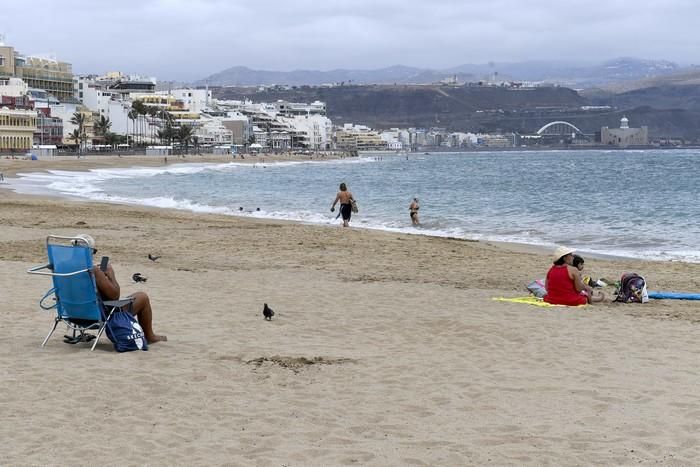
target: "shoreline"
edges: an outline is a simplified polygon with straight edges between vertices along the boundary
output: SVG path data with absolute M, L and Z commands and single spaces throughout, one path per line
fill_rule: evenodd
M 192 164 L 213 164 L 232 163 L 250 165 L 265 163 L 296 162 L 311 162 L 305 154 L 293 158 L 282 156 L 271 158 L 257 156 L 233 159 L 229 155 L 206 157 L 192 155 L 187 158 L 174 159 L 165 165 L 159 156 L 143 156 L 115 157 L 111 156 L 89 156 L 85 158 L 64 160 L 49 159 L 37 161 L 0 159 L 0 171 L 10 178 L 16 178 L 17 174 L 22 172 L 35 173 L 48 172 L 52 170 L 63 170 L 81 172 L 88 172 L 94 169 L 118 169 L 164 167 Z M 100 203 L 120 206 L 133 206 L 157 210 L 171 210 L 199 214 L 223 215 L 240 219 L 249 219 L 269 222 L 294 223 L 325 228 L 334 228 L 336 224 L 327 224 L 302 220 L 257 216 L 250 210 L 247 215 L 242 215 L 235 211 L 223 214 L 202 212 L 183 208 L 174 208 L 148 205 L 136 202 L 114 201 L 99 200 L 67 194 L 46 192 L 32 193 L 17 193 L 8 185 L 0 183 L 0 192 L 10 193 L 15 196 L 27 196 L 61 200 L 83 203 Z M 500 240 L 466 238 L 456 237 L 446 234 L 400 231 L 390 228 L 355 225 L 351 228 L 372 231 L 431 238 L 441 238 L 498 245 L 513 251 L 530 252 L 541 254 L 546 254 L 553 248 L 549 245 Z M 700 264 L 682 260 L 628 256 L 618 254 L 590 251 L 580 250 L 586 257 L 614 261 L 647 261 L 663 263 L 677 263 Z M 314 162 L 339 161 L 338 156 L 325 159 L 319 159 Z M 31 167 L 31 171 L 26 171 L 24 165 Z
M 197 155 L 169 156 L 167 164 L 164 160 L 164 156 L 148 156 L 144 154 L 119 156 L 113 155 L 91 155 L 83 156 L 79 159 L 74 156 L 59 156 L 37 160 L 23 159 L 8 159 L 0 156 L 0 171 L 6 175 L 15 175 L 29 167 L 39 172 L 53 170 L 71 170 L 88 171 L 92 169 L 107 168 L 152 167 L 172 166 L 180 164 L 213 163 L 222 163 L 233 162 L 243 164 L 251 164 L 273 162 L 295 162 L 341 160 L 341 158 L 334 155 L 313 158 L 309 158 L 314 155 L 252 154 L 246 154 L 245 160 L 240 157 L 234 158 L 230 155 Z
M 0 200 L 0 204 L 7 207 L 30 206 L 46 212 L 54 210 L 69 212 L 74 211 L 91 213 L 110 212 L 128 213 L 144 219 L 154 217 L 169 220 L 184 220 L 197 223 L 213 221 L 234 225 L 244 225 L 256 229 L 268 227 L 292 231 L 316 232 L 312 236 L 320 234 L 336 237 L 344 232 L 367 239 L 394 239 L 415 244 L 425 244 L 456 245 L 464 248 L 496 252 L 497 256 L 508 255 L 542 258 L 541 276 L 542 277 L 551 264 L 548 258 L 552 249 L 541 245 L 489 240 L 476 240 L 445 236 L 439 236 L 392 231 L 354 226 L 348 229 L 343 228 L 338 224 L 327 225 L 290 220 L 210 213 L 193 212 L 185 209 L 154 207 L 137 204 L 119 203 L 110 203 L 94 200 L 45 195 L 21 194 L 10 191 L 5 192 L 9 195 Z M 585 253 L 587 259 L 592 262 L 613 266 L 624 265 L 624 272 L 634 271 L 649 268 L 673 269 L 682 268 L 697 269 L 700 273 L 700 263 L 648 259 L 591 253 Z M 18 223 L 27 226 L 39 225 L 28 219 Z M 680 283 L 695 284 L 693 277 L 686 277 Z M 78 231 L 84 223 L 80 220 L 75 223 L 76 227 L 67 229 Z M 617 277 L 607 272 L 600 272 L 596 276 Z M 523 278 L 523 287 L 530 280 Z M 532 275 L 533 280 L 540 276 Z

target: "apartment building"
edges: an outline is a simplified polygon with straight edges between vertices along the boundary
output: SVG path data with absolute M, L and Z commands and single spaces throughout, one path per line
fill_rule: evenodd
M 359 125 L 345 124 L 342 128 L 338 129 L 335 134 L 336 142 L 337 149 L 360 151 L 367 150 L 379 150 L 386 149 L 386 143 L 377 132 L 363 125 Z
M 157 95 L 168 95 L 173 97 L 184 104 L 185 107 L 191 112 L 200 112 L 208 110 L 213 100 L 211 91 L 206 89 L 175 89 L 167 92 L 158 92 Z
M 43 89 L 61 101 L 73 101 L 73 81 L 74 77 L 71 64 L 47 58 L 37 57 L 24 57 L 18 56 L 15 60 L 15 76 L 22 79 L 31 87 Z
M 248 144 L 251 135 L 253 130 L 248 118 L 239 112 L 227 112 L 227 116 L 222 119 L 222 125 L 232 132 L 232 144 L 240 146 L 244 146 Z
M 0 78 L 22 78 L 30 88 L 37 88 L 45 90 L 61 101 L 74 102 L 74 77 L 71 64 L 51 58 L 34 56 L 25 56 L 19 53 L 11 46 L 6 45 L 0 40 Z
M 293 103 L 282 100 L 278 100 L 274 105 L 275 113 L 281 116 L 285 117 L 306 116 L 317 115 L 326 116 L 326 104 L 320 101 L 315 101 L 311 104 L 303 103 Z
M 41 109 L 37 109 L 37 130 L 34 134 L 34 145 L 53 145 L 58 146 L 63 143 L 63 119 L 51 115 L 51 108 L 43 108 Z
M 36 111 L 24 109 L 11 109 L 7 107 L 0 107 L 0 151 L 24 151 L 32 148 L 34 135 L 37 129 L 37 118 Z

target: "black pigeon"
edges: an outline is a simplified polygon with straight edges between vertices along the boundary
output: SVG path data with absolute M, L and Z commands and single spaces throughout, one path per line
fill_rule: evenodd
M 271 321 L 272 317 L 275 314 L 273 310 L 269 307 L 268 307 L 267 303 L 264 303 L 263 314 L 265 319 L 269 321 Z
M 155 256 L 149 253 L 148 255 L 148 259 L 155 262 L 157 260 L 162 256 Z
M 144 282 L 144 284 L 147 280 L 147 277 L 142 276 L 141 273 L 137 273 L 139 272 L 132 274 L 132 278 L 134 282 Z

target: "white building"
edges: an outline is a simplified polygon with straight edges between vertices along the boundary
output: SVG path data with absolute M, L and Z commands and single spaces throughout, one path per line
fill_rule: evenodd
M 325 116 L 326 114 L 326 104 L 320 101 L 315 101 L 311 104 L 303 103 L 293 103 L 282 100 L 278 100 L 274 105 L 274 109 L 276 114 L 287 117 L 300 116 L 320 115 Z
M 211 91 L 207 89 L 176 89 L 171 91 L 165 91 L 155 92 L 159 95 L 171 95 L 184 104 L 185 108 L 191 112 L 200 112 L 208 110 L 214 102 Z
M 151 77 L 144 77 L 137 75 L 126 75 L 119 72 L 109 72 L 104 75 L 99 76 L 95 75 L 87 75 L 79 76 L 75 82 L 74 89 L 75 98 L 82 102 L 85 94 L 85 90 L 89 87 L 95 87 L 121 95 L 126 96 L 132 93 L 154 93 L 157 82 L 155 78 Z
M 642 146 L 648 144 L 648 130 L 647 126 L 643 126 L 640 128 L 629 128 L 629 120 L 623 116 L 621 120 L 620 128 L 615 128 L 601 127 L 601 143 L 604 145 L 612 145 L 621 147 L 632 146 Z
M 280 120 L 288 124 L 300 140 L 299 143 L 313 150 L 326 150 L 331 148 L 332 144 L 333 125 L 331 120 L 327 116 L 320 114 L 299 115 L 289 118 L 281 117 Z
M 69 121 L 82 105 L 79 104 L 63 102 L 64 103 L 53 103 L 49 105 L 52 116 L 62 119 L 63 123 L 63 138 L 64 142 L 70 138 L 70 134 L 78 128 Z
M 381 139 L 387 143 L 387 148 L 391 150 L 402 150 L 410 147 L 410 134 L 408 130 L 404 130 L 397 128 L 391 128 L 391 129 L 382 131 L 380 134 Z
M 232 145 L 233 143 L 233 132 L 224 126 L 222 117 L 207 117 L 203 116 L 197 123 L 194 134 L 197 138 L 198 144 L 207 146 Z
M 0 79 L 0 96 L 19 97 L 27 95 L 29 88 L 26 82 L 19 78 L 10 78 L 6 79 Z

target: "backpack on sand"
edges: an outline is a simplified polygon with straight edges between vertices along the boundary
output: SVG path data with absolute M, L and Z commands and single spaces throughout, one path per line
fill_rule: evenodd
M 635 273 L 627 273 L 622 275 L 619 288 L 617 292 L 616 302 L 631 303 L 647 303 L 649 299 L 645 280 L 643 277 Z
M 106 323 L 106 333 L 117 352 L 124 352 L 138 350 L 148 350 L 148 344 L 143 331 L 139 323 L 129 311 L 118 310 L 113 313 L 110 320 Z

